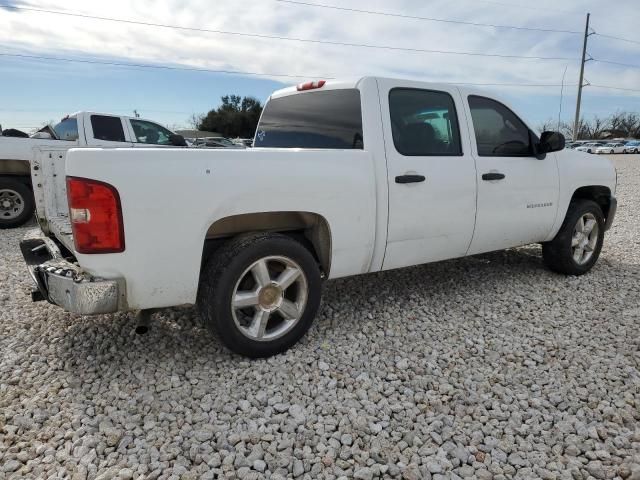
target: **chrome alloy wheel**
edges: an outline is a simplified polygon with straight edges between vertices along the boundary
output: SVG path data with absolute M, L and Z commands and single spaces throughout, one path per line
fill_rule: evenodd
M 231 303 L 232 314 L 235 324 L 243 335 L 255 341 L 272 341 L 288 333 L 300 320 L 304 312 L 307 300 L 308 290 L 308 285 L 306 277 L 301 267 L 295 261 L 283 256 L 269 256 L 260 259 L 247 268 L 240 277 L 234 288 Z
M 10 189 L 0 189 L 0 219 L 7 220 L 12 220 L 19 217 L 23 212 L 25 208 L 25 204 L 24 200 L 20 194 L 14 190 Z
M 578 219 L 573 232 L 571 247 L 574 261 L 579 265 L 585 265 L 592 257 L 597 245 L 599 233 L 599 227 L 595 216 L 591 213 L 586 213 Z

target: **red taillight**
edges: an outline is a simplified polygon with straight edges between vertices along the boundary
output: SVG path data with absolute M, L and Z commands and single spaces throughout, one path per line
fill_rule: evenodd
M 320 80 L 314 82 L 312 81 L 304 83 L 297 85 L 297 91 L 303 91 L 321 88 L 326 84 L 326 80 Z
M 67 194 L 76 252 L 84 254 L 117 253 L 125 251 L 125 244 L 121 205 L 119 195 L 116 189 L 108 184 L 94 180 L 75 177 L 67 177 Z

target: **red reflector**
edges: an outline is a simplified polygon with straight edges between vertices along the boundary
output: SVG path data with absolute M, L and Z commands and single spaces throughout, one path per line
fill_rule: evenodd
M 125 248 L 124 233 L 121 206 L 118 192 L 113 186 L 99 181 L 75 177 L 67 177 L 67 194 L 70 212 L 70 216 L 76 252 L 84 254 L 115 253 L 123 252 Z
M 312 81 L 304 83 L 297 85 L 297 91 L 303 91 L 321 88 L 326 84 L 326 80 L 321 80 L 314 82 Z

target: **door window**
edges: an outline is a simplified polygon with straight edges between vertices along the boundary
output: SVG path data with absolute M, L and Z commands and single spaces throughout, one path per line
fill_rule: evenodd
M 479 156 L 533 156 L 533 151 L 529 128 L 512 111 L 502 104 L 491 99 L 478 96 L 470 96 L 468 98 L 475 134 Z
M 96 139 L 105 141 L 126 142 L 123 126 L 120 117 L 105 116 L 97 115 L 91 115 L 91 123 L 95 140 Z
M 167 129 L 149 121 L 137 120 L 132 119 L 130 120 L 137 142 L 139 143 L 159 145 L 171 145 L 171 137 L 173 133 Z
M 393 139 L 396 150 L 404 156 L 457 156 L 462 155 L 462 151 L 457 116 L 453 99 L 448 93 L 443 92 L 404 88 L 391 89 L 389 96 L 389 104 Z

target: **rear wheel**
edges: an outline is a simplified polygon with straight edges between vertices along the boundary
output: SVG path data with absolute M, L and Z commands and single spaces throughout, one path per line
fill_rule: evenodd
M 239 354 L 254 358 L 271 356 L 286 350 L 298 341 L 310 327 L 319 307 L 321 292 L 321 276 L 315 258 L 302 244 L 284 235 L 265 233 L 259 233 L 233 239 L 218 250 L 205 267 L 199 293 L 198 306 L 206 327 L 216 334 L 229 349 Z
M 598 204 L 590 200 L 573 200 L 570 205 L 561 229 L 552 241 L 543 244 L 543 258 L 546 265 L 553 271 L 570 275 L 581 275 L 588 272 L 597 261 L 603 244 L 605 223 L 601 208 Z
M 34 202 L 33 195 L 29 188 L 23 183 L 16 179 L 12 178 L 2 177 L 0 180 L 0 229 L 17 227 L 27 222 L 32 216 L 34 212 Z

